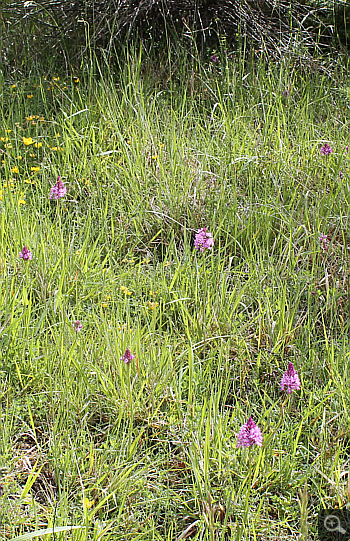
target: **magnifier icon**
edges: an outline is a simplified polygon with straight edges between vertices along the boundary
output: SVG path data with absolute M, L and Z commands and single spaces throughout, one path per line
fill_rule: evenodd
M 338 531 L 340 533 L 345 535 L 346 531 L 341 525 L 339 517 L 335 515 L 329 515 L 324 518 L 324 526 L 327 531 L 332 532 Z

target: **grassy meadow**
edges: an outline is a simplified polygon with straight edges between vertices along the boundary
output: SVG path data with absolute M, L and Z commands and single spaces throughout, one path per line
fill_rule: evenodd
M 349 251 L 350 247 L 350 84 L 346 64 L 328 64 L 317 58 L 307 66 L 292 56 L 280 62 L 242 61 L 242 55 L 216 53 L 216 61 L 190 58 L 156 64 L 138 53 L 126 54 L 116 75 L 104 66 L 86 64 L 74 72 L 2 76 L 0 118 L 0 313 L 0 538 L 88 541 L 265 540 L 316 539 L 318 509 L 343 507 L 350 501 Z M 237 447 L 237 434 L 251 415 L 262 432 L 263 446 Z M 279 385 L 290 361 L 300 377 L 301 389 L 286 394 Z M 205 227 L 214 237 L 214 246 L 201 252 L 193 245 L 197 230 Z M 49 194 L 59 175 L 68 192 L 56 201 Z M 127 365 L 122 358 L 127 347 L 135 357 Z M 19 257 L 25 245 L 33 259 Z M 333 152 L 321 153 L 327 142 Z

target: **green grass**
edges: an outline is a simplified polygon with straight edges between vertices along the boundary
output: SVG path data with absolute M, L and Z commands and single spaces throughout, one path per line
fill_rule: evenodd
M 324 61 L 302 69 L 296 59 L 276 64 L 244 63 L 238 55 L 214 65 L 181 60 L 174 69 L 145 64 L 138 55 L 131 55 L 114 78 L 104 66 L 94 73 L 82 71 L 79 82 L 56 73 L 2 81 L 0 128 L 2 164 L 0 214 L 1 332 L 0 535 L 3 540 L 49 528 L 45 539 L 96 540 L 263 540 L 316 539 L 318 508 L 343 506 L 350 500 L 349 461 L 349 245 L 350 159 L 344 148 L 349 145 L 350 93 L 347 69 L 324 70 Z M 251 414 L 263 433 L 263 448 L 236 449 L 238 431 Z M 302 389 L 286 396 L 279 384 L 289 362 L 293 363 L 302 381 Z M 194 233 L 205 226 L 214 234 L 214 249 L 201 253 L 193 248 Z M 69 192 L 58 202 L 48 198 L 59 174 Z M 120 358 L 128 346 L 136 357 L 128 366 Z M 25 244 L 34 255 L 27 263 L 18 256 Z M 328 157 L 319 153 L 326 141 L 334 150 Z M 80 334 L 73 330 L 76 319 L 84 324 Z M 327 235 L 327 251 L 319 240 L 322 233 Z M 25 145 L 22 138 L 32 138 L 33 144 Z

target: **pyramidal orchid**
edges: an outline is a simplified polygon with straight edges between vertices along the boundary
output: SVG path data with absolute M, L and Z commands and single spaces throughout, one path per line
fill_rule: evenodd
M 203 228 L 198 230 L 195 236 L 194 246 L 202 252 L 206 249 L 212 249 L 214 242 L 213 237 L 211 233 L 207 231 L 207 228 Z
M 67 188 L 62 184 L 64 183 L 60 180 L 60 176 L 58 176 L 57 181 L 57 182 L 51 189 L 50 195 L 50 199 L 58 200 L 59 199 L 65 196 L 67 192 Z
M 131 360 L 135 358 L 135 355 L 132 355 L 132 354 L 129 348 L 128 347 L 122 357 L 120 357 L 120 360 L 123 360 L 126 364 L 130 364 Z
M 286 390 L 287 393 L 292 393 L 294 389 L 295 390 L 300 390 L 301 386 L 299 377 L 292 363 L 289 363 L 287 369 L 282 378 L 281 383 L 281 391 Z
M 24 246 L 19 254 L 19 257 L 26 261 L 28 260 L 32 260 L 33 256 L 33 255 L 26 246 Z
M 262 446 L 263 438 L 260 428 L 256 425 L 251 416 L 246 424 L 242 426 L 239 432 L 238 437 L 237 447 L 250 447 L 254 445 Z

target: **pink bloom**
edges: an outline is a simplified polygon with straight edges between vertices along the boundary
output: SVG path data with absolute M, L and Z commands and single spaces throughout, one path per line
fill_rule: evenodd
M 57 182 L 51 189 L 50 195 L 50 199 L 52 199 L 56 200 L 60 198 L 65 196 L 67 192 L 67 188 L 62 184 L 64 183 L 60 180 L 60 176 L 58 176 L 57 181 Z
M 80 332 L 81 331 L 83 327 L 82 323 L 78 320 L 73 324 L 74 329 L 76 332 Z
M 194 244 L 196 249 L 199 249 L 202 253 L 206 249 L 212 249 L 214 242 L 212 234 L 209 231 L 208 233 L 206 228 L 201 228 L 203 229 L 198 230 L 196 234 Z
M 319 238 L 320 243 L 324 244 L 323 245 L 323 249 L 326 251 L 328 251 L 328 247 L 326 243 L 327 243 L 327 235 L 326 235 L 322 233 L 320 237 Z
M 259 446 L 262 446 L 263 439 L 260 428 L 256 425 L 251 416 L 247 423 L 241 427 L 238 436 L 238 440 L 237 447 L 249 447 L 255 444 Z
M 19 257 L 22 258 L 24 259 L 22 260 L 32 260 L 33 256 L 32 254 L 26 246 L 25 245 L 22 249 L 22 252 L 19 253 Z
M 218 60 L 215 54 L 214 53 L 211 57 L 211 61 L 214 63 L 216 63 Z
M 329 143 L 324 143 L 326 144 L 322 147 L 321 148 L 320 153 L 321 151 L 321 155 L 328 155 L 333 152 L 333 149 L 327 144 Z
M 135 358 L 135 355 L 132 355 L 132 354 L 128 347 L 125 352 L 121 358 L 119 359 L 122 360 L 127 364 L 128 364 L 132 361 L 131 360 Z
M 287 393 L 292 393 L 294 389 L 295 390 L 299 390 L 301 387 L 300 380 L 298 375 L 292 363 L 289 363 L 288 366 L 287 370 L 284 374 L 281 381 L 281 390 L 285 390 L 285 387 L 288 388 L 286 389 Z

